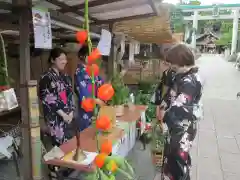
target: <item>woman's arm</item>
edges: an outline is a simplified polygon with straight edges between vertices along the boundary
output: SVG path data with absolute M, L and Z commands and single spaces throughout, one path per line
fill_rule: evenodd
M 167 121 L 170 117 L 171 121 L 172 121 L 180 119 L 187 119 L 192 118 L 192 113 L 191 111 L 193 104 L 192 104 L 194 96 L 195 91 L 195 87 L 189 78 L 184 78 L 186 79 L 182 79 L 177 88 L 178 88 L 178 94 L 175 100 L 172 101 L 170 107 L 166 112 L 164 116 L 164 121 Z

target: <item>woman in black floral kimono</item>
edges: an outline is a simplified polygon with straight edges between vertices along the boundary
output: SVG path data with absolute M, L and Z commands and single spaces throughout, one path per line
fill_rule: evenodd
M 188 161 L 187 159 L 188 167 L 183 162 L 184 166 L 179 165 L 180 161 L 179 158 L 180 142 L 185 131 L 184 123 L 191 122 L 187 130 L 188 134 L 189 134 L 188 139 L 189 145 L 194 140 L 196 133 L 197 129 L 196 124 L 198 118 L 195 112 L 199 107 L 199 102 L 201 98 L 202 92 L 202 85 L 200 79 L 198 75 L 198 69 L 195 65 L 195 60 L 194 56 L 192 52 L 188 47 L 183 44 L 178 44 L 173 47 L 167 52 L 166 57 L 166 62 L 170 64 L 171 68 L 175 73 L 171 89 L 163 99 L 162 104 L 165 110 L 163 118 L 163 122 L 165 122 L 168 127 L 170 135 L 170 151 L 165 151 L 165 156 L 167 160 L 163 170 L 165 174 L 175 180 L 179 180 L 183 178 L 190 179 L 189 170 L 181 170 L 186 167 L 189 168 L 191 164 L 191 158 L 187 155 Z
M 195 120 L 196 118 L 194 113 L 195 107 L 198 107 L 199 102 L 201 98 L 202 92 L 202 85 L 198 73 L 198 69 L 195 65 L 194 55 L 190 49 L 186 45 L 182 44 L 178 44 L 170 49 L 167 53 L 166 58 L 166 62 L 171 63 L 171 70 L 175 71 L 175 75 L 171 89 L 167 97 L 166 95 L 162 103 L 163 105 L 167 105 L 165 109 L 166 111 L 163 119 L 166 123 L 170 129 L 180 122 L 185 119 L 191 120 Z
M 51 65 L 48 71 L 44 73 L 41 77 L 39 84 L 39 94 L 43 107 L 43 112 L 45 120 L 52 138 L 52 144 L 58 146 L 65 142 L 73 137 L 73 131 L 71 125 L 73 118 L 74 105 L 73 104 L 73 96 L 71 78 L 67 75 L 63 73 L 65 67 L 67 63 L 66 55 L 64 51 L 58 48 L 56 48 L 51 50 L 50 55 L 48 60 Z

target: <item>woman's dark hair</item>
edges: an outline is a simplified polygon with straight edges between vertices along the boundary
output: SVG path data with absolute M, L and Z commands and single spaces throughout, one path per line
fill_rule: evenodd
M 60 48 L 55 48 L 51 50 L 50 53 L 48 60 L 49 63 L 52 64 L 52 61 L 56 61 L 54 60 L 59 57 L 61 54 L 65 54 L 66 56 L 66 52 Z
M 195 59 L 191 49 L 185 45 L 183 44 L 178 44 L 170 48 L 166 53 L 166 62 L 168 62 L 172 64 L 177 65 L 181 67 L 186 66 L 191 66 L 195 65 Z
M 84 45 L 79 49 L 78 53 L 78 57 L 81 61 L 85 62 L 85 59 L 88 54 L 89 50 L 88 45 Z

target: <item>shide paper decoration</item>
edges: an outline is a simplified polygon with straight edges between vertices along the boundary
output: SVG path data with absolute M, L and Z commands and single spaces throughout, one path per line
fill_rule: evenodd
M 107 116 L 99 116 L 96 121 L 96 136 L 97 142 L 98 154 L 95 159 L 94 162 L 97 168 L 93 173 L 87 173 L 85 180 L 115 180 L 116 173 L 122 173 L 128 180 L 134 179 L 134 172 L 132 168 L 128 163 L 123 157 L 113 155 L 109 156 L 112 152 L 112 142 L 108 139 L 102 142 L 100 148 L 99 145 L 98 134 L 101 133 L 108 132 L 112 126 L 110 118 Z M 92 49 L 92 45 L 89 33 L 88 4 L 88 0 L 85 0 L 85 31 L 80 31 L 76 33 L 76 38 L 78 42 L 82 45 L 87 42 L 89 50 L 89 54 L 87 57 L 87 64 L 86 73 L 91 77 L 92 85 L 92 98 L 86 98 L 82 100 L 81 107 L 87 112 L 95 112 L 96 105 L 95 98 L 95 78 L 99 73 L 99 68 L 97 64 L 96 65 L 96 60 L 100 58 L 101 54 L 98 48 Z M 114 90 L 111 84 L 103 84 L 103 85 L 99 87 L 97 94 L 98 98 L 104 101 L 110 101 L 114 94 Z

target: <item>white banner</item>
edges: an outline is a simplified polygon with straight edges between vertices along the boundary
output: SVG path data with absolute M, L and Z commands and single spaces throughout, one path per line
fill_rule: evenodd
M 52 49 L 52 39 L 51 22 L 50 13 L 41 9 L 33 8 L 32 11 L 33 22 L 34 34 L 35 48 L 48 49 Z

